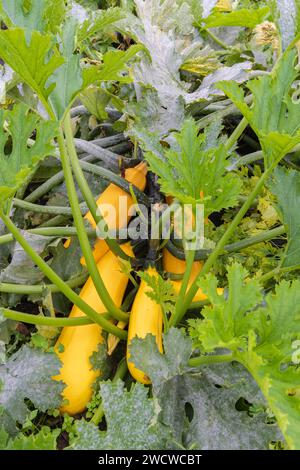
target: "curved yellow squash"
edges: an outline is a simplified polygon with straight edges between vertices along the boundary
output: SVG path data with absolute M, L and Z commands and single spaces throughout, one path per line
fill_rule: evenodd
M 156 337 L 156 341 L 160 352 L 163 352 L 162 339 L 163 320 L 161 308 L 156 302 L 148 297 L 147 293 L 151 288 L 142 280 L 133 304 L 129 322 L 127 349 L 127 358 L 128 368 L 133 378 L 139 382 L 145 384 L 151 384 L 150 380 L 145 373 L 136 368 L 132 362 L 130 362 L 129 345 L 134 337 L 145 338 L 147 334 L 151 334 Z M 153 276 L 157 276 L 157 271 L 153 268 L 149 268 L 148 273 Z
M 186 262 L 177 258 L 173 255 L 165 248 L 163 251 L 163 269 L 167 272 L 175 274 L 184 274 L 186 266 Z M 190 279 L 188 286 L 188 290 L 190 288 L 197 275 L 198 275 L 202 268 L 203 264 L 201 261 L 194 261 Z M 203 292 L 201 288 L 199 288 L 192 302 L 197 302 L 207 300 L 207 296 Z M 179 293 L 181 287 L 182 281 L 180 280 L 171 280 L 172 284 L 177 294 Z M 223 294 L 223 289 L 219 288 L 218 291 L 219 295 Z
M 97 206 L 104 209 L 102 212 L 107 225 L 110 230 L 125 228 L 130 220 L 128 213 L 130 206 L 134 204 L 134 202 L 130 194 L 114 184 L 110 184 L 97 200 Z M 142 191 L 144 190 L 146 186 L 147 164 L 143 162 L 133 168 L 130 168 L 125 171 L 125 179 Z M 96 262 L 109 250 L 108 246 L 104 239 L 98 239 L 95 244 L 93 252 L 94 258 Z M 96 224 L 90 212 L 85 215 L 85 219 L 89 221 L 92 227 L 96 228 Z M 105 214 L 105 205 L 109 205 L 115 209 L 115 215 L 112 211 Z M 84 257 L 81 261 L 84 266 L 85 264 Z M 127 206 L 127 210 L 124 210 L 122 205 Z M 122 202 L 120 206 L 120 201 Z
M 82 412 L 91 398 L 93 393 L 92 386 L 95 380 L 102 373 L 98 370 L 93 370 L 90 362 L 90 358 L 93 353 L 97 351 L 99 344 L 103 342 L 101 326 L 94 324 L 84 326 L 72 327 L 64 327 L 54 349 L 62 363 L 59 375 L 53 378 L 62 381 L 67 385 L 63 391 L 63 398 L 69 402 L 61 408 L 61 412 L 73 415 Z M 117 306 L 121 306 L 124 294 L 128 283 L 128 279 L 126 275 L 120 271 L 119 259 L 109 250 L 101 259 L 98 264 L 98 268 L 108 291 Z M 80 297 L 83 299 L 95 310 L 100 313 L 105 312 L 105 308 L 97 293 L 97 291 L 90 277 L 80 292 Z M 84 314 L 78 307 L 74 306 L 70 314 L 71 318 L 84 316 Z M 129 244 L 125 244 L 122 248 L 128 255 L 133 256 L 132 250 Z M 64 349 L 60 353 L 60 344 Z

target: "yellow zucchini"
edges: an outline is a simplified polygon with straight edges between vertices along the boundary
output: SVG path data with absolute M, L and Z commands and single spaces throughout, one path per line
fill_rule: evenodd
M 64 327 L 57 341 L 55 351 L 62 363 L 60 374 L 53 379 L 62 380 L 67 385 L 63 391 L 63 398 L 69 402 L 61 407 L 61 412 L 74 415 L 83 411 L 90 400 L 93 392 L 92 387 L 95 380 L 102 372 L 98 370 L 93 370 L 90 362 L 90 358 L 93 353 L 97 351 L 99 344 L 103 343 L 102 331 L 101 327 L 95 324 L 77 327 Z M 121 306 L 123 298 L 128 282 L 128 278 L 125 274 L 121 272 L 119 259 L 109 250 L 101 259 L 97 265 L 102 277 L 104 283 L 111 297 L 117 306 Z M 105 312 L 105 308 L 90 277 L 80 292 L 80 296 L 84 300 L 95 310 L 100 314 Z M 74 306 L 69 317 L 80 317 L 85 315 L 78 307 Z M 125 253 L 131 256 L 133 255 L 130 244 L 127 244 L 122 247 Z
M 128 368 L 133 378 L 139 382 L 145 384 L 151 384 L 150 380 L 145 373 L 136 368 L 134 364 L 130 360 L 130 356 L 129 347 L 132 339 L 136 337 L 141 338 L 145 338 L 147 334 L 151 334 L 156 337 L 156 342 L 160 352 L 163 352 L 162 338 L 163 320 L 161 307 L 146 294 L 151 289 L 146 282 L 142 280 L 133 304 L 129 322 L 127 350 L 127 358 Z M 157 272 L 153 267 L 148 268 L 148 273 L 152 276 L 158 276 Z
M 97 205 L 101 211 L 101 206 L 105 208 L 105 205 L 111 205 L 115 210 L 115 216 L 112 212 L 104 213 L 103 216 L 107 225 L 110 230 L 119 229 L 126 227 L 130 219 L 130 217 L 127 212 L 123 210 L 122 205 L 120 208 L 120 199 L 122 196 L 125 205 L 126 201 L 128 210 L 134 202 L 132 196 L 116 185 L 114 184 L 110 184 L 97 200 Z M 125 171 L 125 179 L 142 191 L 145 189 L 146 184 L 147 164 L 143 162 L 133 168 L 130 168 Z M 94 258 L 96 262 L 109 250 L 108 246 L 104 239 L 98 239 L 95 244 L 93 252 Z M 85 215 L 85 219 L 88 220 L 92 227 L 96 228 L 96 224 L 90 212 Z M 81 261 L 83 265 L 85 265 L 85 261 L 83 257 Z
M 186 262 L 177 258 L 173 255 L 165 248 L 163 251 L 163 269 L 167 272 L 175 274 L 184 274 L 186 267 Z M 195 261 L 193 264 L 192 270 L 188 286 L 188 290 L 190 288 L 193 282 L 201 270 L 202 269 L 203 263 L 199 261 Z M 207 296 L 203 292 L 201 288 L 199 288 L 192 302 L 197 302 L 207 300 Z M 177 294 L 179 294 L 182 282 L 181 280 L 170 280 Z M 223 294 L 223 289 L 219 288 L 218 291 L 219 295 Z

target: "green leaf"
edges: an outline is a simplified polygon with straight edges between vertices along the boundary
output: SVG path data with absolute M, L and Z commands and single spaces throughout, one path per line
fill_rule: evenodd
M 74 53 L 77 24 L 76 19 L 71 19 L 65 23 L 61 40 L 61 54 L 64 60 L 64 62 L 53 74 L 49 83 L 57 84 L 56 85 L 49 98 L 56 115 L 59 120 L 63 118 L 66 111 L 82 88 L 83 82 L 82 73 L 80 65 L 80 55 Z
M 6 364 L 0 367 L 0 380 L 2 384 L 0 395 L 0 404 L 3 409 L 0 419 L 3 426 L 10 434 L 14 434 L 16 430 L 15 423 L 17 422 L 22 424 L 25 421 L 27 413 L 27 407 L 24 401 L 25 398 L 29 399 L 39 410 L 44 412 L 49 409 L 53 409 L 59 406 L 61 402 L 61 392 L 63 388 L 63 383 L 52 380 L 52 376 L 58 375 L 60 367 L 60 363 L 55 354 L 50 353 L 46 353 L 40 350 L 30 348 L 25 344 L 14 354 L 9 359 Z
M 242 9 L 226 13 L 215 11 L 209 16 L 203 20 L 206 28 L 222 27 L 225 26 L 230 27 L 237 26 L 241 27 L 254 28 L 258 24 L 262 23 L 266 18 L 269 15 L 270 11 L 268 7 L 264 7 L 257 9 Z
M 160 420 L 172 428 L 174 440 L 187 448 L 206 449 L 263 449 L 268 448 L 269 441 L 281 438 L 276 425 L 266 425 L 266 413 L 261 413 L 251 418 L 246 411 L 237 411 L 235 406 L 238 400 L 242 397 L 250 403 L 264 407 L 264 400 L 257 386 L 247 371 L 237 364 L 226 364 L 203 367 L 199 374 L 192 374 L 188 366 L 188 360 L 192 351 L 191 340 L 180 330 L 171 328 L 164 338 L 164 354 L 159 353 L 154 337 L 149 335 L 144 339 L 134 339 L 131 344 L 130 349 L 131 358 L 137 367 L 145 371 L 152 381 L 154 396 L 158 398 L 161 409 Z
M 136 102 L 129 102 L 126 107 L 126 112 L 135 119 L 135 128 L 128 131 L 132 133 L 142 131 L 146 128 L 148 132 L 153 132 L 157 133 L 159 137 L 164 136 L 171 130 L 175 130 L 180 129 L 183 123 L 185 104 L 183 98 L 179 96 L 169 101 L 167 107 L 164 99 L 162 102 L 160 95 L 156 90 L 151 88 L 143 90 L 143 98 Z
M 162 191 L 166 194 L 174 196 L 182 203 L 188 203 L 194 205 L 203 203 L 206 216 L 223 208 L 233 207 L 237 202 L 238 195 L 240 194 L 241 184 L 239 178 L 233 174 L 227 174 L 227 153 L 224 146 L 217 143 L 215 148 L 205 148 L 205 134 L 199 136 L 196 123 L 190 119 L 185 121 L 183 126 L 181 132 L 173 134 L 177 143 L 170 149 L 163 149 L 159 155 L 153 152 L 146 152 L 145 157 L 149 163 L 151 170 L 158 175 Z M 164 157 L 160 158 L 162 152 Z
M 15 106 L 12 111 L 0 111 L 0 164 L 2 170 L 0 176 L 0 204 L 9 198 L 14 195 L 18 188 L 20 188 L 24 182 L 24 178 L 31 172 L 41 159 L 51 154 L 54 150 L 52 141 L 57 132 L 57 123 L 40 121 L 37 115 L 29 112 L 27 106 L 20 104 Z M 36 136 L 35 141 L 32 146 L 28 146 L 28 140 L 36 130 Z M 7 155 L 5 148 L 10 138 L 12 147 L 11 153 Z
M 84 41 L 92 37 L 100 32 L 104 31 L 118 21 L 125 18 L 126 14 L 121 9 L 117 7 L 113 7 L 106 10 L 99 10 L 91 14 L 89 18 L 85 20 L 78 30 L 78 37 L 77 39 L 79 44 Z
M 43 0 L 27 2 L 26 8 L 24 0 L 2 0 L 1 5 L 4 15 L 5 21 L 8 26 L 16 26 L 20 28 L 24 28 L 33 31 L 38 31 L 43 32 L 45 25 L 43 14 L 48 0 Z M 51 1 L 48 3 L 52 3 Z
M 71 439 L 69 449 L 80 450 L 141 450 L 145 449 L 150 450 L 166 449 L 166 445 L 169 438 L 169 430 L 158 421 L 159 408 L 155 399 L 149 399 L 147 388 L 139 384 L 134 384 L 129 392 L 126 390 L 123 383 L 120 380 L 115 383 L 102 383 L 100 387 L 102 400 L 107 426 L 107 432 L 100 431 L 95 425 L 84 420 L 77 421 L 75 425 L 75 436 Z
M 279 426 L 290 449 L 300 449 L 300 434 L 298 425 L 300 417 L 300 370 L 298 366 L 300 329 L 299 330 L 300 296 L 300 281 L 296 280 L 291 283 L 283 281 L 276 286 L 275 294 L 269 293 L 262 305 L 263 297 L 256 279 L 246 281 L 247 273 L 240 265 L 235 264 L 228 268 L 229 294 L 228 300 L 225 296 L 216 296 L 214 290 L 218 281 L 212 276 L 206 277 L 200 284 L 212 304 L 201 311 L 204 320 L 190 320 L 191 333 L 196 345 L 200 346 L 203 352 L 210 352 L 221 348 L 225 348 L 231 351 L 235 360 L 243 364 L 256 380 L 277 420 Z
M 139 272 L 138 274 L 141 279 L 150 287 L 150 290 L 146 293 L 148 297 L 161 306 L 164 312 L 173 313 L 174 311 L 177 295 L 171 282 L 168 280 L 163 279 L 160 275 L 155 276 L 150 274 L 147 272 Z
M 296 53 L 295 49 L 288 49 L 279 60 L 271 73 L 250 81 L 247 84 L 248 89 L 253 93 L 253 104 L 250 108 L 244 101 L 244 94 L 241 88 L 233 81 L 224 82 L 220 82 L 218 86 L 235 104 L 246 118 L 259 138 L 265 157 L 265 162 L 266 166 L 270 166 L 273 162 L 278 160 L 290 151 L 300 140 L 300 122 L 298 118 L 300 107 L 300 101 L 295 97 L 296 93 L 293 89 L 294 82 L 298 76 L 298 72 L 295 67 Z
M 28 256 L 21 246 L 16 242 L 11 252 L 11 258 L 9 264 L 0 272 L 0 282 L 4 282 L 27 285 L 28 284 L 35 284 L 42 281 L 44 278 L 44 274 L 39 270 L 35 264 Z M 45 251 L 51 239 L 51 236 L 50 238 L 32 234 L 24 231 L 23 235 L 25 239 L 39 255 L 42 255 Z M 64 262 L 66 257 L 64 253 Z M 63 263 L 64 266 L 69 263 Z
M 68 6 L 65 0 L 52 0 L 46 2 L 46 7 L 44 11 L 45 31 L 55 34 L 60 31 L 62 24 L 65 19 L 68 12 Z
M 3 428 L 0 432 L 0 449 L 3 450 L 57 450 L 57 439 L 60 433 L 60 429 L 52 430 L 46 426 L 43 426 L 41 430 L 36 434 L 32 434 L 28 436 L 20 433 L 14 438 L 10 438 Z
M 133 45 L 126 52 L 120 51 L 110 51 L 103 55 L 103 64 L 101 68 L 98 72 L 97 80 L 102 81 L 118 81 L 122 83 L 129 83 L 133 80 L 128 74 L 129 69 L 127 65 L 130 60 L 133 59 L 136 54 L 145 48 L 141 45 Z
M 130 344 L 130 361 L 134 364 L 136 368 L 149 372 L 155 393 L 158 395 L 165 382 L 176 376 L 182 375 L 187 369 L 187 364 L 192 352 L 192 343 L 190 339 L 185 336 L 183 332 L 175 328 L 171 328 L 168 333 L 163 336 L 164 342 L 164 354 L 161 354 L 158 349 L 155 337 L 149 334 L 143 339 L 137 338 L 133 338 Z
M 300 176 L 298 172 L 294 170 L 286 170 L 278 166 L 273 175 L 269 187 L 270 189 L 277 199 L 277 208 L 281 218 L 287 230 L 288 238 L 287 246 L 280 264 L 284 267 L 290 267 L 300 264 L 300 216 L 299 212 L 300 198 Z
M 37 31 L 33 31 L 27 40 L 25 30 L 17 28 L 9 30 L 0 31 L 0 55 L 5 62 L 11 66 L 13 70 L 17 73 L 23 81 L 27 84 L 38 94 L 41 99 L 47 102 L 48 97 L 53 90 L 56 84 L 47 85 L 47 82 L 54 72 L 64 61 L 64 59 L 53 53 L 53 40 L 51 35 L 43 35 Z
M 90 86 L 80 95 L 80 99 L 82 103 L 89 111 L 89 112 L 100 120 L 105 120 L 108 116 L 107 112 L 105 108 L 110 102 L 118 111 L 123 111 L 124 105 L 123 101 L 119 97 L 114 95 L 104 88 L 100 88 L 99 86 Z

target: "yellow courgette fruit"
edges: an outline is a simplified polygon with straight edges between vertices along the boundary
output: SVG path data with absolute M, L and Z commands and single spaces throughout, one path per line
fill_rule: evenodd
M 162 338 L 163 320 L 161 307 L 146 294 L 151 289 L 146 282 L 142 280 L 133 304 L 129 322 L 127 349 L 127 358 L 128 368 L 133 378 L 143 384 L 148 384 L 152 383 L 145 373 L 136 368 L 130 360 L 129 346 L 133 338 L 137 337 L 142 339 L 146 337 L 148 333 L 156 337 L 156 342 L 160 352 L 163 352 Z M 148 273 L 152 276 L 158 276 L 157 272 L 153 267 L 148 268 Z
M 93 353 L 97 351 L 98 345 L 103 342 L 102 331 L 101 327 L 96 324 L 76 327 L 64 327 L 57 341 L 55 351 L 62 363 L 59 375 L 52 378 L 63 381 L 66 385 L 63 391 L 63 398 L 69 402 L 61 408 L 61 412 L 74 415 L 83 411 L 90 400 L 93 392 L 92 387 L 95 380 L 102 372 L 98 370 L 93 370 L 90 362 L 90 358 Z M 97 266 L 102 277 L 104 283 L 111 297 L 117 306 L 121 306 L 123 298 L 128 282 L 128 277 L 120 270 L 120 261 L 113 253 L 109 251 L 102 257 Z M 80 297 L 83 299 L 95 310 L 100 313 L 105 312 L 105 308 L 99 297 L 95 287 L 90 277 L 80 292 Z M 78 307 L 74 306 L 69 317 L 81 317 L 85 315 Z M 127 255 L 134 256 L 130 244 L 126 243 L 122 248 Z M 60 346 L 64 348 L 60 353 Z
M 106 214 L 102 212 L 107 225 L 110 230 L 125 228 L 130 220 L 130 216 L 128 214 L 128 210 L 134 203 L 132 196 L 115 184 L 110 184 L 97 200 L 97 205 L 101 211 L 101 205 L 105 209 L 105 205 L 110 204 L 115 210 L 116 218 L 113 213 L 109 212 Z M 126 181 L 132 184 L 142 191 L 146 188 L 147 163 L 143 162 L 133 168 L 130 168 L 125 171 L 125 177 Z M 109 250 L 108 246 L 104 239 L 98 239 L 95 244 L 93 252 L 94 258 L 96 262 Z M 85 215 L 85 219 L 88 220 L 92 227 L 96 228 L 96 224 L 90 212 Z M 123 209 L 122 205 L 120 206 L 121 196 L 123 199 L 123 203 L 127 205 L 127 211 Z M 83 265 L 85 265 L 85 261 L 83 257 L 81 261 Z
M 177 258 L 173 255 L 165 248 L 163 251 L 163 269 L 167 272 L 175 274 L 184 274 L 186 267 L 186 262 Z M 193 282 L 201 270 L 203 265 L 202 261 L 195 261 L 193 264 L 190 280 L 188 285 L 188 289 L 190 288 Z M 207 300 L 207 296 L 203 292 L 201 288 L 199 288 L 192 302 L 197 302 Z M 182 284 L 182 280 L 170 280 L 177 294 L 179 294 L 180 289 Z M 217 290 L 219 295 L 223 294 L 223 290 L 224 289 L 220 288 Z

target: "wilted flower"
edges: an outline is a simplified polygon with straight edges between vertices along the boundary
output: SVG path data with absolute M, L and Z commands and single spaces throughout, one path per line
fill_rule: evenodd
M 276 26 L 273 22 L 266 21 L 256 26 L 254 30 L 255 35 L 254 37 L 257 45 L 271 45 L 275 51 L 279 49 L 279 37 L 278 32 Z
M 214 8 L 218 11 L 228 12 L 232 11 L 232 1 L 230 0 L 219 0 Z

